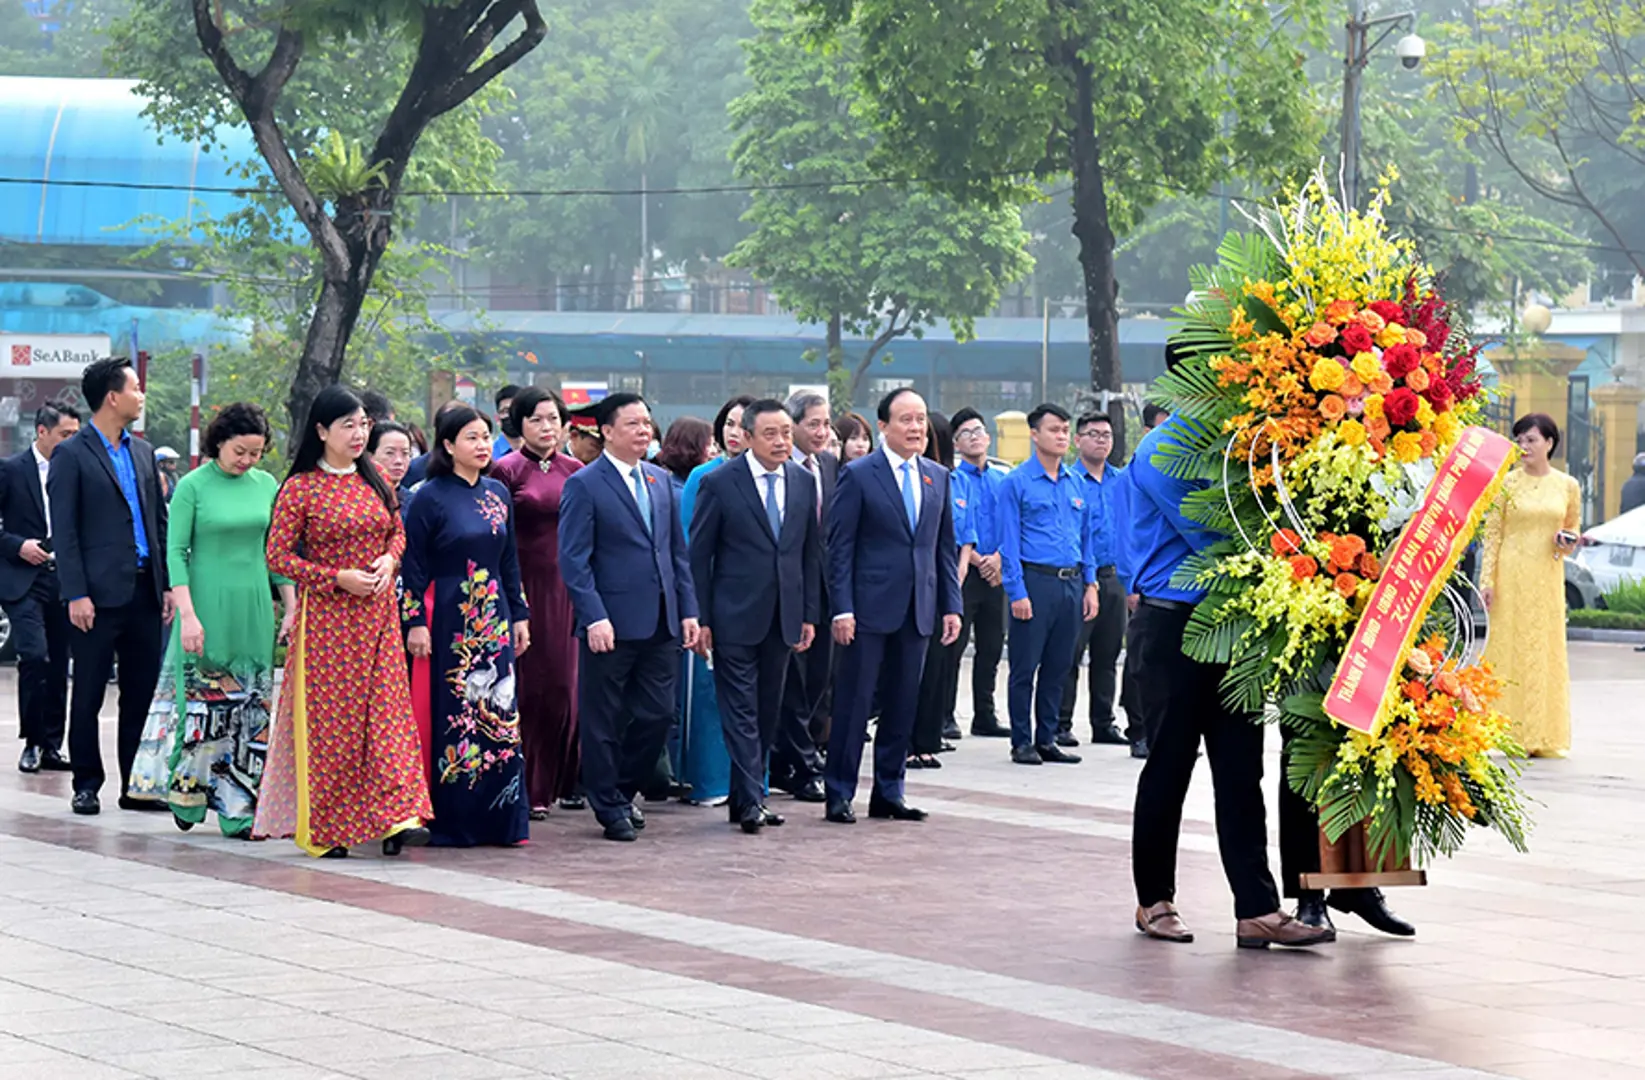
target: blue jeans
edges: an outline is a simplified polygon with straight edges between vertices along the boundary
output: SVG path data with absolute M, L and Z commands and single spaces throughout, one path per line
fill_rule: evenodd
M 1033 744 L 1041 747 L 1053 745 L 1059 728 L 1059 715 L 1064 685 L 1072 663 L 1082 623 L 1084 582 L 1078 573 L 1066 579 L 1024 567 L 1024 582 L 1033 610 L 1033 617 L 1026 621 L 1011 617 L 1008 650 L 1008 702 L 1013 750 Z

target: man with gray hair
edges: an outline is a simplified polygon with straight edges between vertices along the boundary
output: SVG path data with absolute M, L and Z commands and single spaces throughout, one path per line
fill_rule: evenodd
M 1645 504 L 1645 453 L 1640 453 L 1633 458 L 1633 474 L 1623 485 L 1621 491 L 1620 512 L 1625 513 Z
M 770 761 L 770 786 L 775 789 L 786 790 L 801 802 L 824 802 L 820 745 L 826 745 L 829 729 L 833 652 L 831 635 L 823 631 L 807 651 L 792 654 L 785 686 L 778 730 Z M 802 390 L 790 395 L 784 405 L 794 423 L 792 460 L 814 476 L 816 493 L 816 513 L 820 524 L 826 523 L 826 509 L 832 498 L 839 469 L 838 459 L 825 450 L 833 427 L 829 399 L 820 392 Z M 824 574 L 822 610 L 829 611 L 826 578 Z M 826 566 L 826 533 L 823 529 L 823 559 Z

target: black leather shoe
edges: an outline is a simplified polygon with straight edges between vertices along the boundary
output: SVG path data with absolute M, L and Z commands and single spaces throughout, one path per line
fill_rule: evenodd
M 743 832 L 749 834 L 756 834 L 763 830 L 765 823 L 764 813 L 756 807 L 744 813 L 738 822 Z
M 559 807 L 564 810 L 573 811 L 580 811 L 586 809 L 587 805 L 585 797 L 579 796 L 573 796 L 571 797 L 563 798 L 559 800 Z
M 42 771 L 57 772 L 66 772 L 72 770 L 72 764 L 57 749 L 48 749 L 41 750 L 40 761 L 40 767 Z
M 1080 741 L 1070 732 L 1058 732 L 1054 740 L 1056 745 L 1062 747 L 1077 747 Z
M 385 857 L 398 857 L 406 847 L 426 847 L 431 839 L 431 831 L 425 827 L 416 826 L 396 832 L 383 840 L 382 849 Z
M 1002 738 L 1011 736 L 1009 727 L 1001 725 L 997 721 L 980 723 L 974 722 L 971 727 L 970 734 L 975 737 Z
M 833 823 L 842 824 L 855 824 L 857 819 L 849 802 L 830 802 L 826 811 L 826 820 Z
M 1330 933 L 1330 940 L 1335 940 L 1336 932 L 1327 907 L 1324 893 L 1319 891 L 1304 891 L 1299 896 L 1296 910 L 1295 919 L 1304 925 Z
M 646 820 L 644 815 L 640 809 L 636 806 L 631 806 L 629 812 L 629 820 L 632 826 L 636 830 L 643 830 L 646 826 Z
M 1012 748 L 1011 759 L 1014 763 L 1021 765 L 1039 765 L 1043 763 L 1039 750 L 1030 745 Z
M 71 802 L 71 809 L 76 815 L 91 816 L 100 814 L 100 804 L 97 794 L 91 791 L 76 791 L 73 795 Z
M 1042 762 L 1051 763 L 1078 764 L 1083 760 L 1079 755 L 1068 753 L 1056 744 L 1035 748 Z
M 121 810 L 144 812 L 161 812 L 170 813 L 170 806 L 164 802 L 133 798 L 123 794 L 118 800 L 117 804 Z
M 961 730 L 956 722 L 951 719 L 945 722 L 942 733 L 942 738 L 948 740 L 958 740 L 962 738 L 962 734 Z
M 1093 729 L 1092 744 L 1119 745 L 1126 745 L 1130 742 L 1125 735 L 1114 724 L 1110 724 L 1106 727 Z
M 1414 926 L 1397 916 L 1390 910 L 1380 888 L 1332 890 L 1328 900 L 1329 906 L 1342 912 L 1356 915 L 1373 928 L 1390 936 L 1409 937 L 1415 936 L 1416 930 Z
M 40 771 L 42 758 L 42 752 L 40 748 L 32 745 L 26 745 L 18 761 L 18 768 L 20 772 L 27 774 L 33 774 Z
M 811 779 L 792 792 L 793 797 L 796 801 L 808 803 L 824 803 L 827 799 L 822 782 L 817 779 Z
M 870 819 L 878 819 L 904 821 L 924 821 L 928 816 L 925 811 L 908 806 L 905 802 L 884 799 L 876 794 L 870 798 L 869 815 Z
M 619 818 L 604 826 L 604 838 L 611 841 L 630 842 L 637 840 L 637 833 L 629 818 Z
M 178 830 L 185 833 L 191 831 L 195 823 L 187 820 L 178 816 L 173 811 L 173 817 L 174 823 Z
M 338 846 L 327 850 L 318 857 L 325 859 L 340 859 L 349 857 L 349 849 L 345 846 Z
M 780 827 L 786 823 L 785 817 L 762 806 L 760 810 L 763 816 L 764 825 L 771 827 Z
M 1149 747 L 1146 739 L 1139 739 L 1131 744 L 1130 752 L 1131 758 L 1142 760 L 1146 760 L 1149 755 Z

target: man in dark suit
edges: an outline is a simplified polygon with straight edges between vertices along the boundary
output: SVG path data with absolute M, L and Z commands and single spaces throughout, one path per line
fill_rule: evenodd
M 809 650 L 792 654 L 770 766 L 772 788 L 789 791 L 798 802 L 824 802 L 823 759 L 818 747 L 827 743 L 829 724 L 829 700 L 832 688 L 834 651 L 830 634 L 820 634 Z M 839 472 L 839 460 L 825 450 L 833 430 L 829 401 L 820 393 L 804 391 L 792 395 L 785 404 L 794 425 L 793 461 L 811 475 L 816 495 L 815 514 L 822 534 L 826 528 L 826 509 L 832 498 Z M 826 578 L 822 587 L 822 610 L 829 608 Z M 821 552 L 826 565 L 826 536 Z
M 875 738 L 874 780 L 869 817 L 919 821 L 927 814 L 905 804 L 903 782 L 926 647 L 937 631 L 944 646 L 958 639 L 962 606 L 947 469 L 922 457 L 928 429 L 926 404 L 911 388 L 898 388 L 885 396 L 877 409 L 882 448 L 845 466 L 828 513 L 828 560 L 834 640 L 843 649 L 833 705 L 833 720 L 825 778 L 828 820 L 846 825 L 856 821 L 852 808 L 869 714 L 877 690 L 881 711 Z
M 21 772 L 66 771 L 71 767 L 61 752 L 66 724 L 70 626 L 58 587 L 56 566 L 52 553 L 51 517 L 45 491 L 50 459 L 56 447 L 79 431 L 79 415 L 66 406 L 46 404 L 35 413 L 36 439 L 31 447 L 0 464 L 0 603 L 7 611 L 16 643 L 20 729 L 25 746 L 18 765 Z
M 632 802 L 655 768 L 675 713 L 681 647 L 695 648 L 698 634 L 697 607 L 687 549 L 668 472 L 642 460 L 654 433 L 648 407 L 639 394 L 619 393 L 604 398 L 596 412 L 605 448 L 597 459 L 568 478 L 563 491 L 558 541 L 563 577 L 574 608 L 581 645 L 579 661 L 579 721 L 584 783 L 589 803 L 610 841 L 632 841 L 645 819 Z
M 68 606 L 75 673 L 70 714 L 69 741 L 74 790 L 73 812 L 88 815 L 100 812 L 98 793 L 105 779 L 99 736 L 99 716 L 109 679 L 118 656 L 119 699 L 117 739 L 122 810 L 165 810 L 164 804 L 128 798 L 126 788 L 158 676 L 164 644 L 163 629 L 171 614 L 166 561 L 167 513 L 151 445 L 125 431 L 142 413 L 144 394 L 129 360 L 117 356 L 89 364 L 82 376 L 82 392 L 92 413 L 90 424 L 55 449 L 50 462 L 48 489 L 60 590 Z
M 729 819 L 750 834 L 785 820 L 763 806 L 767 763 L 776 733 L 790 657 L 810 649 L 820 617 L 821 554 L 816 485 L 810 473 L 792 460 L 794 424 L 781 402 L 768 399 L 748 404 L 741 417 L 745 451 L 740 458 L 704 477 L 694 512 L 690 539 L 691 567 L 702 619 L 697 651 L 712 658 L 714 680 L 731 767 Z

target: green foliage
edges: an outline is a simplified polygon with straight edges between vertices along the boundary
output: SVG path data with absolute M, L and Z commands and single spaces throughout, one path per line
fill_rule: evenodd
M 789 0 L 756 0 L 752 13 L 759 35 L 747 43 L 750 90 L 731 104 L 730 117 L 736 137 L 732 152 L 738 178 L 760 184 L 829 182 L 829 186 L 755 191 L 744 220 L 754 231 L 734 249 L 727 262 L 746 267 L 775 290 L 782 303 L 804 321 L 829 324 L 872 340 L 851 371 L 850 398 L 879 351 L 896 336 L 921 334 L 924 328 L 946 317 L 961 342 L 972 336 L 974 319 L 993 308 L 1005 286 L 1026 274 L 1030 266 L 1019 214 L 1012 208 L 968 207 L 919 185 L 903 190 L 870 183 L 884 138 L 860 117 L 863 107 L 855 86 L 859 44 L 848 34 L 827 51 L 805 46 Z M 827 357 L 832 383 L 846 366 L 842 348 L 831 348 Z
M 1568 610 L 1567 615 L 1567 625 L 1571 627 L 1594 629 L 1634 631 L 1645 631 L 1645 614 L 1633 612 L 1583 608 Z
M 360 144 L 356 142 L 346 142 L 340 133 L 332 130 L 311 158 L 307 171 L 308 179 L 316 194 L 326 199 L 334 201 L 359 195 L 372 185 L 381 183 L 388 162 L 368 162 Z
M 1605 606 L 1608 611 L 1645 617 L 1645 580 L 1636 578 L 1624 580 L 1604 595 Z

